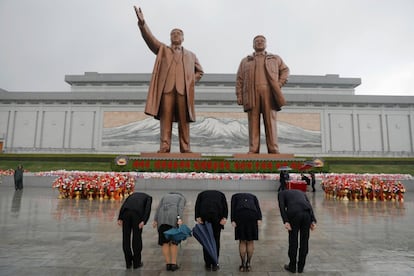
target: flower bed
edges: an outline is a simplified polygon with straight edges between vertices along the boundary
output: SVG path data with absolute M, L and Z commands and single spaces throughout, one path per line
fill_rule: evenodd
M 10 169 L 6 170 L 0 170 L 0 176 L 12 176 L 14 173 L 14 169 Z
M 399 179 L 404 179 L 404 177 L 400 175 L 392 175 L 356 174 L 326 174 L 328 175 L 323 175 L 321 185 L 326 197 L 341 200 L 353 200 L 357 201 L 359 200 L 400 201 L 404 201 L 405 188 Z
M 212 180 L 270 180 L 279 181 L 279 174 L 273 173 L 210 173 L 206 172 L 202 173 L 198 172 L 179 173 L 167 172 L 127 172 L 123 173 L 111 172 L 96 172 L 74 171 L 58 170 L 60 171 L 38 172 L 33 174 L 37 176 L 57 176 L 53 183 L 53 188 L 59 189 L 59 197 L 62 198 L 113 199 L 111 200 L 121 199 L 133 192 L 135 188 L 135 181 L 141 179 L 191 179 L 195 180 L 199 179 Z M 322 188 L 325 192 L 326 197 L 341 200 L 404 200 L 405 187 L 400 180 L 409 180 L 413 177 L 408 174 L 332 174 L 315 174 L 317 180 L 321 180 L 321 184 Z M 301 180 L 300 174 L 294 173 L 290 173 L 290 180 Z
M 133 193 L 135 186 L 135 177 L 129 174 L 115 173 L 106 173 L 68 172 L 61 175 L 53 181 L 52 187 L 59 190 L 59 198 L 79 199 L 83 198 L 91 200 L 96 199 L 102 200 L 106 199 L 113 200 L 120 200 L 132 193 Z
M 126 175 L 131 178 L 142 179 L 194 179 L 217 180 L 279 180 L 279 173 L 219 173 L 197 172 L 182 173 L 166 172 L 130 172 L 126 173 L 106 172 L 95 172 L 75 171 L 57 170 L 59 171 L 38 172 L 34 174 L 37 176 L 55 176 L 59 177 L 66 176 L 96 175 L 107 174 L 113 174 L 111 175 L 119 174 Z M 300 180 L 300 174 L 290 173 L 290 178 L 294 180 Z M 318 178 L 319 174 L 316 175 Z

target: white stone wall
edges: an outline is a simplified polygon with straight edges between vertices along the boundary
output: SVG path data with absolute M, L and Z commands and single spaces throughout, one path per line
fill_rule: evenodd
M 69 106 L 63 106 L 59 108 L 53 106 L 47 107 L 17 107 L 13 110 L 9 111 L 4 111 L 0 106 L 0 132 L 4 138 L 4 152 L 95 152 L 97 144 L 97 133 L 102 128 L 96 123 L 99 122 L 97 116 L 98 112 L 96 110 L 92 111 L 86 108 L 79 108 L 73 109 Z
M 413 156 L 413 129 L 412 125 L 413 111 L 401 110 L 379 108 L 375 110 L 368 110 L 364 108 L 349 110 L 325 110 L 326 129 L 323 132 L 326 138 L 326 145 L 325 152 L 334 155 L 342 154 L 347 155 L 355 155 L 402 156 Z
M 4 152 L 52 152 L 135 153 L 143 151 L 156 151 L 158 146 L 157 134 L 150 145 L 143 145 L 137 140 L 135 146 L 124 143 L 122 139 L 114 145 L 104 147 L 102 142 L 104 113 L 109 111 L 124 112 L 143 112 L 143 105 L 139 109 L 132 105 L 122 105 L 114 104 L 109 106 L 85 104 L 74 105 L 11 106 L 0 106 L 0 136 L 4 138 Z M 326 156 L 333 155 L 356 156 L 414 156 L 413 149 L 413 120 L 414 112 L 409 110 L 399 110 L 382 108 L 367 110 L 367 108 L 334 108 L 330 106 L 314 107 L 287 107 L 282 111 L 286 114 L 293 113 L 320 113 L 320 145 L 316 151 L 310 152 L 295 146 L 289 147 L 289 152 L 298 155 Z M 237 105 L 229 106 L 201 106 L 196 107 L 197 113 L 226 111 L 235 114 L 239 113 L 240 121 L 246 116 Z M 247 151 L 248 141 L 246 136 L 245 148 L 235 150 L 241 152 Z M 193 151 L 207 153 L 205 147 L 198 151 L 197 146 L 193 147 Z M 158 121 L 148 116 L 150 122 L 157 126 Z M 266 152 L 266 145 L 262 142 L 261 152 Z M 282 150 L 285 146 L 283 141 L 279 141 Z M 229 149 L 232 145 L 222 145 Z M 123 131 L 121 127 L 119 131 Z
M 150 74 L 110 74 L 86 73 L 80 76 L 66 76 L 66 81 L 71 84 L 71 92 L 42 93 L 18 92 L 8 92 L 0 89 L 0 141 L 3 141 L 3 152 L 77 152 L 130 154 L 145 151 L 149 152 L 158 150 L 159 132 L 158 121 L 143 114 Z M 306 156 L 414 156 L 414 97 L 354 96 L 354 88 L 360 84 L 360 79 L 350 78 L 342 78 L 337 75 L 323 76 L 292 76 L 284 90 L 288 103 L 279 114 L 278 132 L 280 152 Z M 234 82 L 235 75 L 213 74 L 203 77 L 204 81 L 196 87 L 196 108 L 197 122 L 192 124 L 190 132 L 192 151 L 213 154 L 248 152 L 247 116 L 236 102 Z M 135 112 L 141 115 L 128 120 L 124 119 L 112 124 L 107 124 L 108 116 L 121 116 Z M 178 143 L 173 136 L 173 151 L 178 152 Z M 261 153 L 266 152 L 266 145 L 262 138 Z M 177 132 L 174 125 L 173 134 Z

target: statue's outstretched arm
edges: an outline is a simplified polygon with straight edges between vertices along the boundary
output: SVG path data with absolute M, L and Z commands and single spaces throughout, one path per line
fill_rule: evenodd
M 144 17 L 142 11 L 140 7 L 134 6 L 135 12 L 137 16 L 138 20 L 138 26 L 141 32 L 143 38 L 147 45 L 154 54 L 157 54 L 162 44 L 151 32 L 149 28 L 144 19 Z

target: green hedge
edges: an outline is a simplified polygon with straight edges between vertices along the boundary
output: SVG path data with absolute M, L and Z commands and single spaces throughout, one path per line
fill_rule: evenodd
M 27 161 L 54 162 L 52 161 L 59 162 L 112 162 L 117 155 L 109 154 L 95 154 L 97 155 L 89 154 L 0 154 L 0 161 L 16 161 L 20 162 Z

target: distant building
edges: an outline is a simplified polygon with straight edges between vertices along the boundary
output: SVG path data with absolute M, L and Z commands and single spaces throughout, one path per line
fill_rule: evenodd
M 143 113 L 151 74 L 104 74 L 87 71 L 84 75 L 67 75 L 64 80 L 71 85 L 71 92 L 10 92 L 0 89 L 0 150 L 10 153 L 109 153 L 132 154 L 157 151 L 159 147 L 159 122 Z M 343 78 L 338 75 L 312 76 L 292 75 L 283 90 L 288 103 L 278 114 L 278 134 L 281 153 L 293 153 L 300 156 L 414 156 L 414 96 L 369 96 L 355 95 L 355 89 L 362 81 L 358 78 Z M 236 102 L 234 74 L 206 74 L 196 88 L 196 111 L 197 121 L 191 125 L 191 147 L 194 152 L 219 155 L 237 153 L 247 153 L 248 147 L 247 116 Z M 178 152 L 177 129 L 174 125 L 172 152 Z M 261 153 L 267 152 L 263 134 Z

